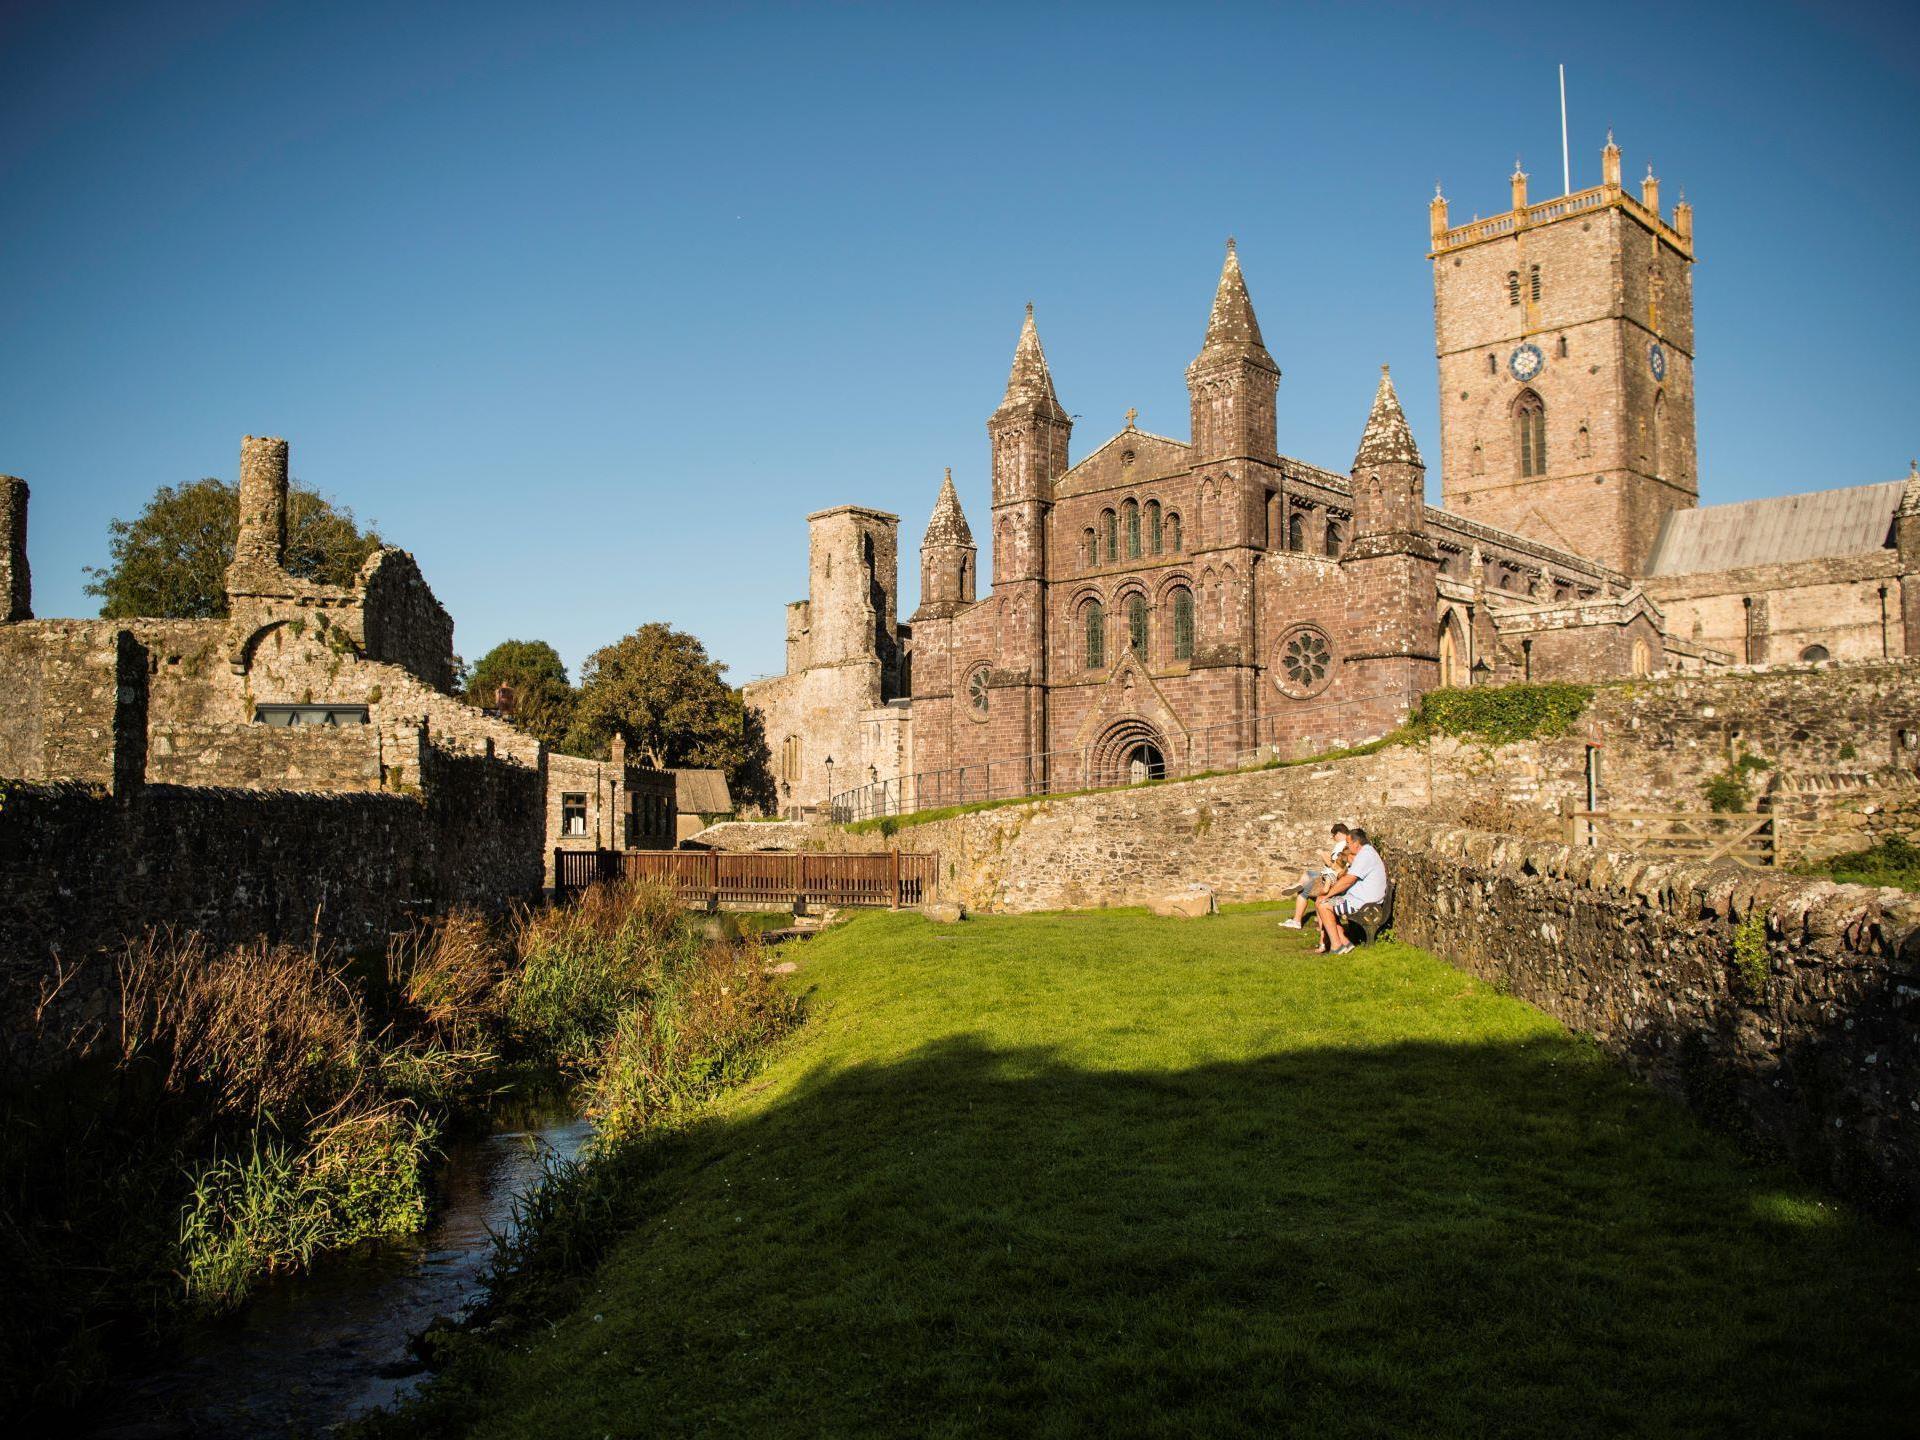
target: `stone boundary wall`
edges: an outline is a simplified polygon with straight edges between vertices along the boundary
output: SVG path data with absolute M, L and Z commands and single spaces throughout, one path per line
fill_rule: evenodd
M 1395 934 L 1534 1004 L 1572 1029 L 1589 1033 L 1634 1072 L 1739 1135 L 1882 1214 L 1920 1225 L 1920 896 L 1790 877 L 1728 864 L 1661 863 L 1547 842 L 1459 829 L 1405 812 L 1381 821 L 1384 851 L 1397 883 Z M 1734 962 L 1734 928 L 1750 915 L 1765 917 L 1766 974 L 1750 982 Z
M 414 919 L 466 903 L 492 910 L 540 896 L 544 826 L 538 771 L 472 757 L 430 756 L 425 793 L 329 793 L 150 785 L 122 797 L 86 783 L 0 783 L 0 1048 L 17 1063 L 63 1043 L 79 1023 L 110 1020 L 116 994 L 112 957 L 126 938 L 152 927 L 199 929 L 218 947 L 260 938 L 304 945 L 376 946 Z M 56 997 L 41 1025 L 34 1015 L 49 995 Z

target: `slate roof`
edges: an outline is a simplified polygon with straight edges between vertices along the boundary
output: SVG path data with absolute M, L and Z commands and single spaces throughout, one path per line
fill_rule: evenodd
M 730 814 L 734 809 L 724 771 L 716 769 L 676 769 L 672 771 L 675 779 L 675 802 L 679 813 L 699 815 Z
M 1891 482 L 1675 511 L 1665 515 L 1644 572 L 1649 576 L 1679 575 L 1878 551 L 1889 544 L 1893 519 L 1901 503 L 1904 481 Z

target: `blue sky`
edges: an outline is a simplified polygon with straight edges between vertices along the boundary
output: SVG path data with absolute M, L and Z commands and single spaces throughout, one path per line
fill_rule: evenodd
M 978 534 L 987 534 L 986 416 L 999 398 L 1024 303 L 1031 298 L 1081 456 L 1139 410 L 1142 427 L 1186 435 L 1184 367 L 1198 347 L 1225 236 L 1234 233 L 1268 343 L 1282 367 L 1281 449 L 1339 470 L 1348 467 L 1381 362 L 1391 363 L 1423 450 L 1438 457 L 1426 201 L 1441 179 L 1459 220 L 1505 209 L 1506 174 L 1521 154 L 1539 196 L 1560 184 L 1555 63 L 1568 64 L 1574 188 L 1596 183 L 1604 131 L 1696 205 L 1697 388 L 1704 498 L 1719 501 L 1897 478 L 1919 445 L 1920 131 L 1913 118 L 1920 26 L 1914 7 L 1672 6 L 1053 5 L 21 5 L 0 13 L 0 469 L 29 478 L 37 614 L 91 614 L 81 567 L 104 560 L 108 520 L 133 514 L 159 484 L 233 473 L 242 433 L 288 436 L 296 473 L 417 554 L 471 660 L 502 638 L 548 638 L 570 663 L 650 619 L 696 632 L 739 680 L 782 668 L 782 604 L 805 593 L 804 513 L 852 501 L 903 515 L 903 611 L 916 597 L 915 547 L 947 464 Z

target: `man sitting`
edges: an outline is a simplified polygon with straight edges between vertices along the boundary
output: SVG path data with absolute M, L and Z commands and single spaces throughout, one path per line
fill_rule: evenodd
M 1301 929 L 1308 904 L 1318 898 L 1339 875 L 1345 865 L 1349 828 L 1343 823 L 1336 822 L 1331 827 L 1332 845 L 1327 857 L 1327 868 L 1304 871 L 1299 882 L 1295 913 L 1291 919 L 1280 922 L 1282 928 Z
M 1348 846 L 1351 853 L 1345 873 L 1332 883 L 1315 904 L 1322 935 L 1321 953 L 1344 954 L 1355 948 L 1346 935 L 1344 923 L 1347 916 L 1364 906 L 1384 900 L 1387 892 L 1387 877 L 1384 864 L 1363 828 L 1355 826 L 1349 833 Z

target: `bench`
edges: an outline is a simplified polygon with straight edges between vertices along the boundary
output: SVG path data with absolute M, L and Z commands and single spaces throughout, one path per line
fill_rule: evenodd
M 1396 893 L 1396 884 L 1390 879 L 1383 899 L 1363 906 L 1343 918 L 1343 925 L 1349 936 L 1361 944 L 1371 943 L 1379 932 L 1391 924 Z

